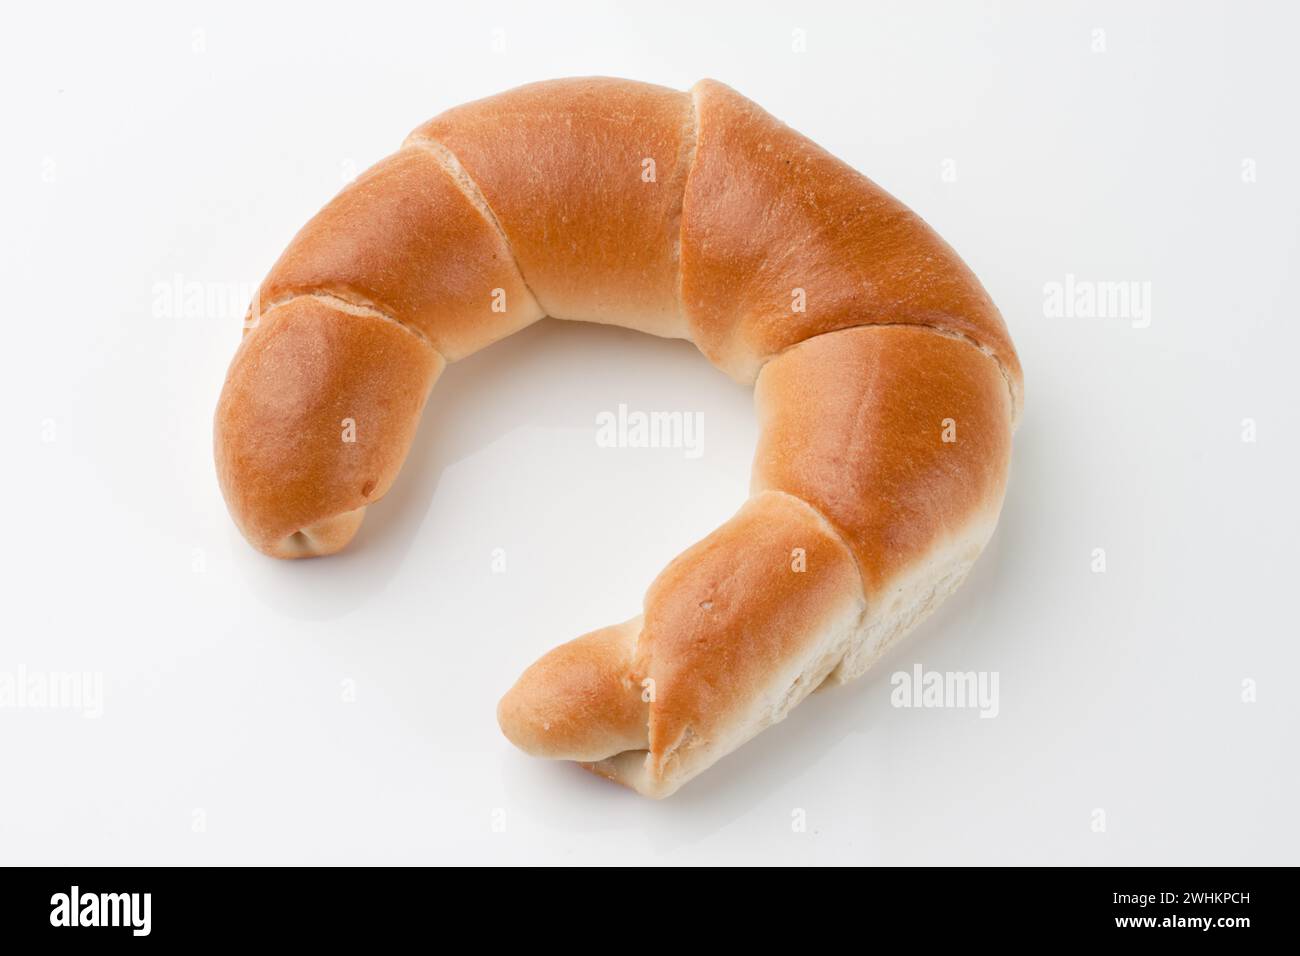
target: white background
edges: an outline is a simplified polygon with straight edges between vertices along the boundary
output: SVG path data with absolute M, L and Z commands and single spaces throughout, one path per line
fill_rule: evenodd
M 3 602 L 0 673 L 101 673 L 102 712 L 0 708 L 0 862 L 56 864 L 294 862 L 1298 863 L 1297 433 L 1298 161 L 1294 6 L 1253 4 L 815 3 L 743 4 L 315 4 L 291 14 L 264 4 L 10 5 L 0 49 L 4 128 L 0 165 L 4 281 Z M 211 417 L 248 293 L 296 229 L 354 173 L 392 151 L 411 128 L 444 108 L 530 80 L 607 73 L 685 88 L 704 75 L 726 81 L 869 175 L 924 215 L 971 263 L 1006 316 L 1024 363 L 1027 401 L 1000 530 L 963 589 L 870 676 L 814 699 L 666 802 L 654 803 L 567 766 L 514 752 L 495 726 L 494 703 L 527 664 L 553 644 L 637 613 L 645 586 L 670 558 L 732 514 L 745 494 L 755 430 L 749 391 L 731 383 L 688 346 L 610 328 L 544 322 L 450 369 L 436 388 L 405 472 L 345 555 L 284 564 L 254 554 L 228 521 L 211 466 Z M 704 413 L 704 454 L 595 447 L 595 416 L 620 404 Z M 913 666 L 1000 674 L 1000 714 L 891 708 L 889 674 Z M 1151 283 L 1151 322 L 1046 316 L 1044 286 L 1066 278 Z M 174 284 L 199 288 L 198 304 L 168 300 Z

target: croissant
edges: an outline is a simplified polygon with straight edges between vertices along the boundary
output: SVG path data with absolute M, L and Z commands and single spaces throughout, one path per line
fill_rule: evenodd
M 398 151 L 357 177 L 296 235 L 258 291 L 216 409 L 215 459 L 222 490 L 236 524 L 254 548 L 284 558 L 326 555 L 343 548 L 398 475 L 432 386 L 446 366 L 545 317 L 615 324 L 693 342 L 710 361 L 739 382 L 753 383 L 761 430 L 748 499 L 730 519 L 671 562 L 650 586 L 640 615 L 555 648 L 528 669 L 498 705 L 504 735 L 529 754 L 570 760 L 651 797 L 663 797 L 778 720 L 821 684 L 853 680 L 958 587 L 994 530 L 1002 503 L 1023 389 L 1021 367 L 1003 320 L 973 273 L 923 221 L 869 180 L 722 83 L 705 79 L 687 93 L 620 79 L 582 78 L 533 84 L 451 109 L 416 129 Z

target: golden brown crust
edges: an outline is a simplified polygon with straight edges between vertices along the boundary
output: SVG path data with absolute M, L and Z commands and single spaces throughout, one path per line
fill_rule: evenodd
M 646 594 L 644 616 L 557 647 L 526 671 L 497 710 L 505 735 L 529 753 L 572 759 L 651 796 L 663 796 L 786 713 L 823 679 L 855 677 L 956 587 L 987 540 L 1001 502 L 1021 390 L 1021 369 L 1001 318 L 972 273 L 920 219 L 865 178 L 723 85 L 705 80 L 691 93 L 596 77 L 536 84 L 448 111 L 415 131 L 404 148 L 361 176 L 302 229 L 273 269 L 259 294 L 263 315 L 236 352 L 217 411 L 215 442 L 220 484 L 241 530 L 258 549 L 284 558 L 330 553 L 344 546 L 394 479 L 409 448 L 426 396 L 444 365 L 549 314 L 692 338 L 712 361 L 740 380 L 754 380 L 762 429 L 748 501 L 734 517 L 671 563 Z
M 595 631 L 553 649 L 528 668 L 498 705 L 497 719 L 506 737 L 521 749 L 536 756 L 583 761 L 598 760 L 614 753 L 647 747 L 647 703 L 642 700 L 642 688 L 631 674 L 633 654 L 641 627 L 640 617 L 627 622 Z
M 752 497 L 733 518 L 674 560 L 657 578 L 646 595 L 644 617 L 592 633 L 554 649 L 529 668 L 498 705 L 498 720 L 508 739 L 532 755 L 581 761 L 592 771 L 619 779 L 616 767 L 634 768 L 634 779 L 621 780 L 654 797 L 667 795 L 762 727 L 777 720 L 828 676 L 842 657 L 866 605 L 853 557 L 835 532 L 808 504 L 772 491 Z
M 348 186 L 300 230 L 270 272 L 259 293 L 262 309 L 296 294 L 330 293 L 348 301 L 370 305 L 418 329 L 448 361 L 455 361 L 534 322 L 543 314 L 522 281 L 505 242 L 427 151 L 411 146 L 376 164 Z
M 379 317 L 347 313 L 311 296 L 294 299 L 263 316 L 258 327 L 244 338 L 228 373 L 215 418 L 215 449 L 218 478 L 230 510 L 247 539 L 265 553 L 291 557 L 332 552 L 345 545 L 361 519 L 345 516 L 381 498 L 394 480 L 409 448 L 425 400 L 444 363 L 425 341 L 407 329 Z M 316 534 L 319 547 L 292 536 L 307 529 L 304 538 Z
M 662 87 L 607 78 L 581 78 L 533 84 L 449 110 L 416 130 L 411 139 L 431 139 L 449 148 L 478 187 L 507 236 L 525 278 L 548 316 L 620 324 L 661 335 L 686 337 L 677 302 L 677 236 L 685 172 L 690 150 L 691 110 L 688 95 Z M 647 181 L 647 160 L 653 160 L 654 180 Z
M 774 716 L 790 687 L 773 688 L 773 680 L 788 673 L 793 683 L 816 652 L 830 621 L 845 614 L 856 615 L 863 606 L 860 581 L 851 554 L 832 530 L 803 503 L 784 495 L 769 493 L 753 496 L 733 518 L 671 562 L 650 587 L 645 599 L 644 626 L 633 671 L 639 680 L 652 679 L 655 697 L 650 710 L 650 770 L 655 777 L 671 771 L 666 762 L 687 759 L 691 750 L 708 747 L 737 733 L 737 726 L 757 716 L 770 696 Z
M 953 251 L 920 218 L 865 177 L 723 84 L 705 79 L 694 88 L 699 124 L 694 166 L 688 178 L 684 205 L 682 292 L 695 343 L 713 362 L 741 381 L 752 381 L 762 363 L 781 350 L 818 334 L 841 328 L 878 323 L 930 326 L 964 334 L 992 352 L 1007 370 L 1013 390 L 1019 395 L 1021 368 L 1000 315 L 976 278 Z
M 1010 405 L 1003 378 L 993 360 L 967 343 L 921 329 L 902 327 L 868 327 L 838 331 L 810 339 L 767 363 L 758 378 L 755 396 L 761 428 L 753 469 L 752 491 L 781 490 L 807 501 L 847 536 L 862 569 L 870 600 L 889 581 L 929 555 L 945 539 L 979 515 L 995 515 L 1002 501 L 1011 450 Z

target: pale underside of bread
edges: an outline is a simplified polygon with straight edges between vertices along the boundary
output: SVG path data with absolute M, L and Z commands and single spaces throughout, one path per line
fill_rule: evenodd
M 884 594 L 864 608 L 848 600 L 841 611 L 819 626 L 807 652 L 773 673 L 769 684 L 745 706 L 738 709 L 716 737 L 666 763 L 660 773 L 646 747 L 622 750 L 602 759 L 580 762 L 585 769 L 658 800 L 667 797 L 712 765 L 788 715 L 811 691 L 861 678 L 893 646 L 925 620 L 963 582 L 996 525 L 996 512 L 976 517 L 949 542 L 935 549 L 931 559 L 892 580 Z
M 581 761 L 586 768 L 654 797 L 663 797 L 783 716 L 825 680 L 840 684 L 860 676 L 893 643 L 917 625 L 960 584 L 995 528 L 1005 482 L 1012 406 L 994 362 L 966 343 L 922 329 L 875 326 L 829 333 L 782 356 L 763 371 L 757 396 L 764 428 L 755 462 L 754 498 L 736 517 L 673 562 L 648 591 L 643 619 L 622 626 L 599 671 L 569 671 L 563 686 L 550 679 L 550 654 L 522 677 L 502 702 L 498 717 L 508 737 L 531 754 Z M 714 605 L 719 580 L 743 594 L 742 611 L 719 635 L 732 656 L 721 661 L 710 650 L 712 622 L 692 609 Z M 890 373 L 905 356 L 922 356 L 938 372 L 906 377 L 913 390 L 894 387 Z M 768 555 L 763 530 L 793 522 L 793 534 Z M 652 677 L 659 695 L 639 711 L 630 701 Z M 791 574 L 781 562 L 793 544 L 804 554 L 804 570 Z M 873 440 L 891 432 L 895 454 L 878 454 Z M 828 353 L 856 357 L 837 377 Z M 819 459 L 818 428 L 825 437 L 831 462 Z M 944 411 L 956 415 L 956 432 L 945 433 Z M 875 497 L 852 491 L 858 481 L 874 487 Z M 757 681 L 737 681 L 755 661 Z M 773 610 L 795 605 L 796 614 L 778 619 Z M 761 559 L 757 568 L 738 557 Z M 787 462 L 772 447 L 792 454 Z
M 650 588 L 642 616 L 560 646 L 527 670 L 497 710 L 505 735 L 529 753 L 578 761 L 649 796 L 664 796 L 791 710 L 816 685 L 856 677 L 958 585 L 997 523 L 1022 392 L 1020 365 L 1000 315 L 970 270 L 924 222 L 870 181 L 727 87 L 706 79 L 688 93 L 618 80 L 591 78 L 536 84 L 450 110 L 414 131 L 401 150 L 357 178 L 296 236 L 262 285 L 215 416 L 218 476 L 232 514 L 250 543 L 276 557 L 311 557 L 341 550 L 398 475 L 430 389 L 445 366 L 543 317 L 605 322 L 690 340 L 719 368 L 740 381 L 755 382 L 761 429 L 749 500 L 736 516 L 672 563 Z

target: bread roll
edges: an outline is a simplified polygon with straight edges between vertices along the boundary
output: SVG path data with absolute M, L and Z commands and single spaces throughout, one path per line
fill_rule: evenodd
M 651 586 L 640 615 L 557 647 L 528 669 L 500 703 L 497 717 L 508 739 L 530 754 L 574 761 L 651 797 L 664 797 L 775 721 L 822 683 L 855 678 L 958 586 L 996 527 L 1022 402 L 1022 372 L 1005 324 L 975 276 L 924 222 L 870 181 L 723 84 L 704 80 L 687 93 L 623 80 L 590 77 L 534 84 L 449 110 L 412 132 L 401 149 L 355 180 L 298 234 L 261 286 L 216 412 L 217 475 L 234 519 L 253 546 L 278 557 L 322 556 L 343 548 L 397 476 L 429 391 L 445 366 L 543 317 L 610 323 L 692 341 L 711 362 L 738 381 L 755 383 L 761 430 L 748 501 L 727 522 L 672 562 Z

